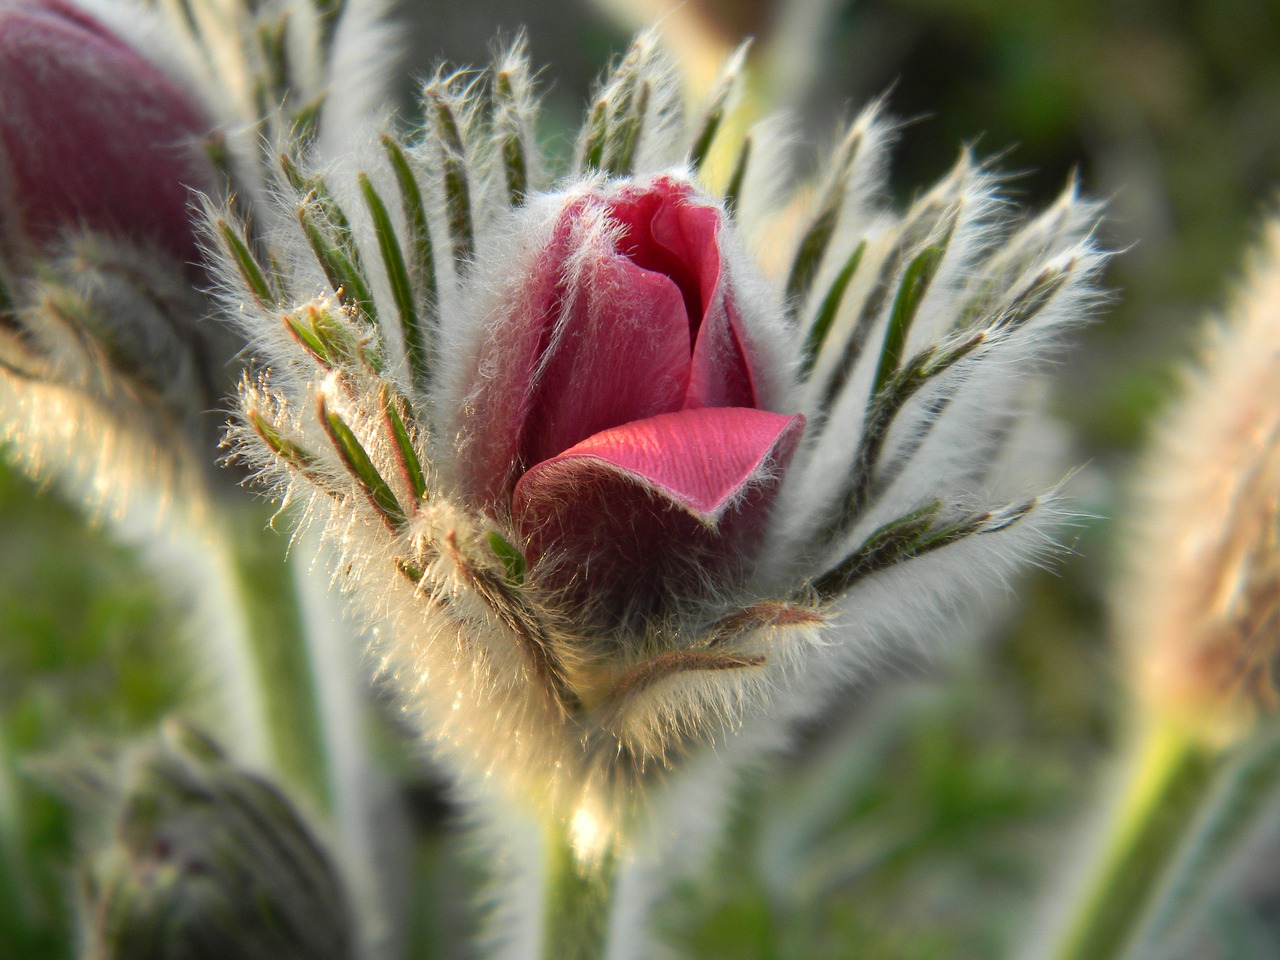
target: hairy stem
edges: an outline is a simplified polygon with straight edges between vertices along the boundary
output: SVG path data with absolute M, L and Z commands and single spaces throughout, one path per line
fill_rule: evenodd
M 1115 960 L 1168 954 L 1204 899 L 1218 889 L 1243 846 L 1268 813 L 1280 782 L 1280 741 L 1271 730 L 1244 744 L 1218 749 L 1179 725 L 1152 722 L 1127 756 L 1121 797 L 1101 825 L 1107 835 L 1085 883 L 1076 892 L 1060 937 L 1036 955 L 1061 960 Z
M 546 827 L 544 833 L 544 924 L 541 960 L 604 960 L 616 885 L 616 855 L 612 849 L 598 850 L 584 849 L 584 837 L 575 834 L 574 826 L 557 821 Z
M 327 751 L 321 708 L 293 565 L 286 556 L 288 539 L 267 528 L 265 515 L 257 505 L 224 504 L 220 537 L 231 591 L 236 602 L 256 692 L 262 715 L 267 760 L 288 784 L 306 794 L 320 809 L 330 809 L 332 800 Z

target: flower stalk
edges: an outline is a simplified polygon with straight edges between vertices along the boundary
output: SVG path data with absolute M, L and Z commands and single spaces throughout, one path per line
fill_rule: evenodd
M 1106 838 L 1092 861 L 1093 869 L 1072 899 L 1061 934 L 1050 947 L 1032 954 L 1059 960 L 1135 960 L 1172 955 L 1206 899 L 1216 890 L 1215 880 L 1223 876 L 1258 830 L 1280 791 L 1280 739 L 1274 730 L 1264 730 L 1247 742 L 1222 749 L 1175 722 L 1149 722 L 1122 760 L 1123 786 L 1106 820 Z
M 1213 786 L 1218 765 L 1213 751 L 1170 725 L 1152 725 L 1142 733 L 1124 764 L 1125 786 L 1111 822 L 1115 825 L 1100 854 L 1098 871 L 1088 883 L 1078 911 L 1068 925 L 1061 947 L 1052 953 L 1054 960 L 1117 960 L 1128 955 L 1139 930 L 1164 886 L 1181 847 L 1191 838 L 1196 817 Z
M 554 820 L 544 826 L 543 847 L 544 868 L 543 899 L 544 930 L 541 960 L 605 960 L 618 870 L 617 853 L 611 845 L 604 849 L 585 850 L 582 837 L 576 836 L 573 822 Z
M 1277 665 L 1280 660 L 1280 399 L 1276 304 L 1280 302 L 1280 225 L 1272 223 L 1240 298 L 1212 330 L 1202 364 L 1187 377 L 1186 396 L 1168 413 L 1146 467 L 1142 490 L 1145 510 L 1134 532 L 1128 571 L 1115 595 L 1117 619 L 1130 664 L 1140 734 L 1125 761 L 1123 791 L 1102 818 L 1103 844 L 1092 874 L 1071 897 L 1060 936 L 1037 955 L 1062 960 L 1125 960 L 1173 955 L 1180 932 L 1193 924 L 1199 906 L 1232 878 L 1231 867 L 1280 794 Z
M 296 587 L 294 565 L 287 557 L 287 540 L 266 527 L 267 516 L 257 503 L 229 504 L 220 513 L 221 530 L 219 548 L 225 558 L 230 588 L 237 601 L 245 642 L 262 711 L 262 720 L 269 762 L 283 780 L 302 792 L 320 809 L 331 809 L 333 794 L 325 732 L 301 603 Z

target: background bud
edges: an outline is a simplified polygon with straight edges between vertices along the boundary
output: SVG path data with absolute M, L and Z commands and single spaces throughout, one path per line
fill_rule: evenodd
M 9 255 L 55 244 L 66 230 L 85 227 L 137 243 L 156 245 L 188 264 L 199 258 L 190 216 L 188 186 L 208 190 L 213 182 L 211 164 L 197 153 L 194 142 L 214 125 L 195 98 L 100 23 L 63 0 L 5 0 L 0 7 L 0 239 Z
M 1116 597 L 1121 626 L 1135 658 L 1139 689 L 1148 706 L 1212 737 L 1231 737 L 1249 728 L 1259 715 L 1275 716 L 1280 706 L 1280 357 L 1280 224 L 1269 224 L 1265 244 L 1236 303 L 1213 333 L 1200 369 L 1190 375 L 1185 397 L 1163 422 L 1159 443 L 1148 461 L 1143 488 L 1144 520 L 1130 557 L 1131 574 Z
M 353 935 L 344 894 L 330 859 L 287 798 L 267 780 L 232 766 L 212 743 L 184 724 L 169 722 L 161 743 L 126 759 L 111 785 L 114 839 L 92 862 L 86 873 L 88 957 L 92 960 L 174 960 L 178 958 L 221 957 L 244 960 L 345 960 L 353 955 Z

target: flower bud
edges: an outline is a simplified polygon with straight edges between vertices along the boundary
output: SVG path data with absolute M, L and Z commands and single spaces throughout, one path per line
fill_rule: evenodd
M 265 779 L 233 767 L 209 741 L 190 729 L 171 722 L 165 741 L 133 758 L 126 768 L 117 804 L 114 843 L 91 863 L 85 883 L 89 907 L 88 956 L 95 960 L 172 960 L 179 957 L 233 957 L 245 960 L 345 960 L 353 955 L 353 933 L 345 899 L 333 865 L 287 798 Z
M 5 0 L 0 7 L 0 252 L 21 256 L 48 249 L 69 231 L 83 227 L 140 245 L 159 247 L 186 264 L 198 260 L 198 251 L 189 208 L 189 185 L 207 190 L 213 181 L 210 163 L 198 155 L 192 142 L 214 125 L 195 98 L 105 26 L 64 0 Z
M 469 490 L 495 515 L 511 518 L 538 583 L 615 610 L 648 613 L 660 594 L 684 593 L 680 582 L 737 575 L 747 552 L 759 542 L 778 482 L 804 430 L 804 417 L 765 409 L 762 394 L 776 378 L 748 330 L 721 242 L 727 225 L 720 210 L 696 197 L 690 185 L 669 175 L 607 189 L 596 186 L 557 199 L 546 242 L 532 251 L 495 308 L 476 362 L 464 414 L 462 467 Z
M 1273 222 L 1268 229 L 1266 247 L 1237 303 L 1213 334 L 1201 368 L 1190 377 L 1185 397 L 1167 417 L 1145 472 L 1143 525 L 1130 559 L 1131 571 L 1116 599 L 1122 626 L 1136 661 L 1137 682 L 1147 706 L 1219 741 L 1247 732 L 1258 717 L 1280 715 L 1280 224 Z

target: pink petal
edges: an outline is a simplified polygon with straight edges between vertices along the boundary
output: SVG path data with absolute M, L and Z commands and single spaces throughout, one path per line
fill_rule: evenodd
M 625 227 L 625 233 L 618 245 L 618 250 L 642 268 L 668 275 L 682 292 L 690 325 L 691 341 L 696 337 L 720 274 L 718 239 L 720 215 L 714 208 L 691 202 L 691 187 L 668 178 L 659 178 L 652 183 L 623 190 L 609 207 L 610 218 Z
M 529 471 L 516 487 L 512 508 L 538 581 L 600 609 L 637 612 L 666 597 L 706 589 L 706 577 L 730 577 L 740 573 L 746 555 L 762 534 L 779 478 L 804 431 L 804 418 L 742 408 L 706 408 L 663 415 L 605 430 Z
M 198 155 L 197 140 L 213 126 L 195 99 L 90 16 L 58 0 L 7 5 L 0 15 L 0 213 L 10 244 L 25 238 L 42 245 L 55 241 L 65 230 L 83 225 L 145 243 L 157 243 L 185 261 L 198 261 L 198 250 L 190 219 L 188 184 L 206 190 L 213 179 L 209 164 Z
M 691 350 L 689 326 L 680 290 L 667 276 L 644 269 L 615 251 L 611 226 L 597 197 L 579 197 L 566 204 L 547 244 L 530 269 L 514 281 L 476 364 L 474 395 L 468 400 L 467 447 L 463 455 L 471 490 L 492 509 L 505 506 L 520 473 L 529 466 L 547 460 L 604 428 L 679 409 L 687 388 Z
M 535 399 L 539 358 L 546 348 L 564 296 L 564 274 L 571 249 L 573 218 L 580 214 L 585 202 L 581 197 L 566 207 L 553 229 L 550 239 L 529 268 L 511 284 L 505 298 L 497 306 L 498 321 L 492 326 L 469 375 L 471 394 L 465 398 L 466 420 L 461 457 L 469 490 L 490 508 L 502 508 L 524 467 L 519 452 L 527 419 Z
M 717 288 L 694 346 L 689 384 L 685 402 L 686 407 L 757 407 L 759 402 L 740 317 L 725 284 L 721 283 Z
M 688 314 L 693 343 L 691 375 L 683 407 L 755 407 L 759 404 L 739 318 L 727 288 L 720 245 L 723 215 L 713 207 L 693 201 L 689 185 L 664 177 L 646 186 L 624 191 L 611 207 L 611 217 L 627 226 L 627 233 L 618 248 L 640 266 L 666 274 L 682 289 Z
M 616 252 L 603 234 L 589 237 L 577 257 L 560 312 L 545 351 L 537 385 L 537 400 L 530 410 L 521 449 L 526 466 L 548 460 L 603 429 L 680 409 L 687 387 L 692 346 L 688 320 L 680 290 L 667 275 L 645 269 Z

